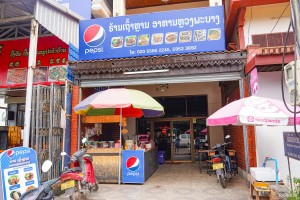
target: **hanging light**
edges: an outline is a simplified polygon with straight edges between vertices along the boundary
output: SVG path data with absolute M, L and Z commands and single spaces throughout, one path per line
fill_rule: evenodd
M 159 84 L 158 86 L 157 84 L 156 91 L 159 92 L 166 92 L 164 91 L 168 90 L 168 84 Z

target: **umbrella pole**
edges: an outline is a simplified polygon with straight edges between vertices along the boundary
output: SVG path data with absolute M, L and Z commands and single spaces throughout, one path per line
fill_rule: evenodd
M 118 183 L 119 185 L 121 181 L 120 182 L 121 176 L 121 158 L 122 144 L 121 140 L 122 132 L 121 134 L 122 130 L 122 108 L 120 108 L 120 137 L 119 135 L 120 139 L 120 143 L 119 158 L 119 170 L 118 168 L 119 172 Z
M 250 173 L 250 168 L 249 157 L 248 140 L 248 133 L 247 126 L 243 125 L 243 132 L 244 146 L 245 156 L 246 172 L 247 174 Z M 244 92 L 244 87 L 243 80 L 239 80 L 239 86 L 240 94 L 240 98 L 244 98 L 245 97 Z M 250 186 L 250 182 L 246 179 L 246 184 L 248 188 Z

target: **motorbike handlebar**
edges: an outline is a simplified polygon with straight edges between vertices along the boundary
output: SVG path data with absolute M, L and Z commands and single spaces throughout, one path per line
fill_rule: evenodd
M 217 144 L 212 148 L 215 149 L 216 149 L 226 146 L 232 142 L 228 142 L 226 143 L 221 144 Z
M 77 151 L 72 155 L 71 160 L 72 161 L 78 160 L 79 158 L 83 157 L 84 154 L 86 154 L 87 149 L 83 148 L 84 149 L 81 149 Z
M 60 177 L 57 178 L 44 183 L 38 188 L 33 189 L 26 192 L 19 198 L 19 200 L 28 199 L 26 198 L 30 197 L 30 199 L 36 199 L 40 197 L 41 194 L 43 198 L 46 197 L 50 197 L 45 199 L 53 198 L 52 186 L 60 180 Z

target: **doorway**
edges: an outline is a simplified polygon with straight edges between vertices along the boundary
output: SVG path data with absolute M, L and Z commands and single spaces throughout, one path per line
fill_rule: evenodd
M 155 121 L 153 122 L 154 128 L 153 127 L 154 133 L 154 137 L 155 145 L 158 149 L 158 151 L 164 151 L 165 160 L 168 161 L 172 161 L 172 153 L 173 149 L 172 144 L 171 125 L 170 121 Z
M 194 157 L 193 153 L 194 149 L 194 138 L 193 131 L 189 130 L 193 130 L 191 120 L 190 118 L 184 118 L 180 119 L 166 119 L 162 121 L 153 121 L 154 139 L 156 147 L 158 147 L 158 151 L 164 151 L 165 160 L 171 162 L 190 162 L 194 161 Z
M 183 162 L 187 162 L 192 161 L 192 154 L 194 145 L 193 144 L 193 135 L 190 130 L 193 130 L 191 126 L 190 120 L 177 120 L 175 121 L 171 121 L 172 127 L 173 138 L 172 139 L 173 143 L 172 162 L 179 162 L 177 161 Z

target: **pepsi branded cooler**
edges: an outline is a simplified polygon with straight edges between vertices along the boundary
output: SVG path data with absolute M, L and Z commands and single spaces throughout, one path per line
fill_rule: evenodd
M 125 183 L 139 183 L 143 184 L 145 181 L 145 172 L 144 153 L 146 153 L 142 150 L 123 150 L 122 153 L 122 182 Z

